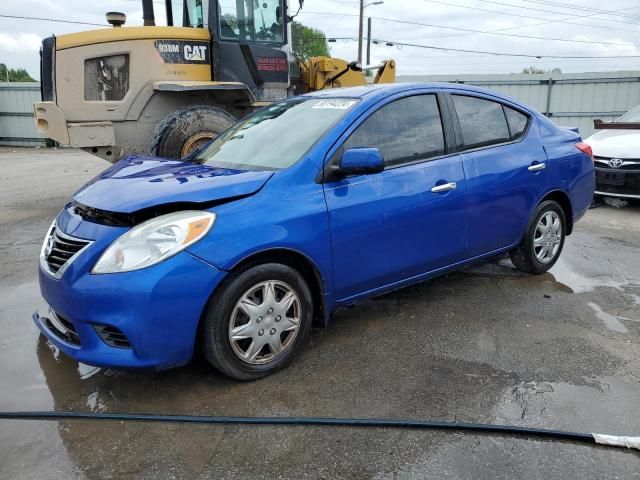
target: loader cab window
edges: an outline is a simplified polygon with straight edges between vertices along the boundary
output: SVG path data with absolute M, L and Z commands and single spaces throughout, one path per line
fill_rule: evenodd
M 205 26 L 205 21 L 207 13 L 205 8 L 203 7 L 202 0 L 184 0 L 183 5 L 183 27 L 202 28 Z
M 219 29 L 221 38 L 228 40 L 280 43 L 284 43 L 284 12 L 281 0 L 219 0 Z

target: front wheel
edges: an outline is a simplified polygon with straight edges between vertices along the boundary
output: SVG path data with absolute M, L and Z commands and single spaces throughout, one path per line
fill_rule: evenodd
M 306 281 L 296 270 L 282 264 L 270 263 L 256 266 L 231 276 L 209 302 L 204 319 L 204 348 L 206 357 L 213 366 L 226 375 L 239 380 L 252 380 L 266 376 L 287 365 L 300 348 L 310 330 L 313 316 L 312 296 Z
M 566 228 L 566 221 L 563 209 L 556 201 L 548 200 L 540 204 L 534 212 L 524 237 L 520 245 L 510 252 L 511 260 L 518 269 L 525 272 L 538 274 L 546 272 L 553 266 L 559 257 L 564 244 Z

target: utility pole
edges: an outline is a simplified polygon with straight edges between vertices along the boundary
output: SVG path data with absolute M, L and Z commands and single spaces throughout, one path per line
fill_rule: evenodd
M 357 61 L 361 63 L 362 61 L 362 47 L 363 25 L 364 2 L 365 0 L 360 0 L 359 5 L 359 22 L 358 45 L 358 54 Z
M 360 8 L 359 19 L 358 47 L 358 62 L 362 64 L 362 52 L 363 30 L 363 19 L 364 9 L 372 5 L 379 5 L 385 2 L 382 0 L 378 0 L 365 4 L 364 0 L 360 0 L 359 3 Z M 369 26 L 370 24 L 370 18 L 369 20 Z
M 370 65 L 371 61 L 370 60 L 371 36 L 371 33 L 372 21 L 371 17 L 368 17 L 367 22 L 367 39 L 366 60 L 366 65 Z

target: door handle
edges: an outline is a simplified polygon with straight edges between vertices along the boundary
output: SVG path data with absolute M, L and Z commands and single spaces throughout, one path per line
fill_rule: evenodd
M 533 164 L 528 167 L 528 170 L 531 171 L 540 171 L 546 168 L 546 164 L 544 163 L 536 163 L 538 164 Z
M 446 192 L 447 191 L 454 190 L 457 186 L 456 182 L 451 182 L 439 185 L 438 185 L 431 188 L 431 192 L 436 193 Z

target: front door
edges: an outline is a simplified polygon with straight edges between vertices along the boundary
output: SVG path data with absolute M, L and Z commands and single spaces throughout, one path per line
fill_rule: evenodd
M 350 135 L 334 155 L 341 155 L 344 150 L 357 147 L 374 147 L 380 149 L 385 161 L 385 170 L 377 174 L 353 176 L 324 184 L 330 222 L 335 290 L 338 301 L 348 300 L 366 292 L 394 284 L 421 274 L 453 264 L 463 258 L 466 245 L 465 181 L 460 155 L 447 153 L 442 120 L 436 94 L 423 94 L 396 99 L 379 108 L 367 117 Z

